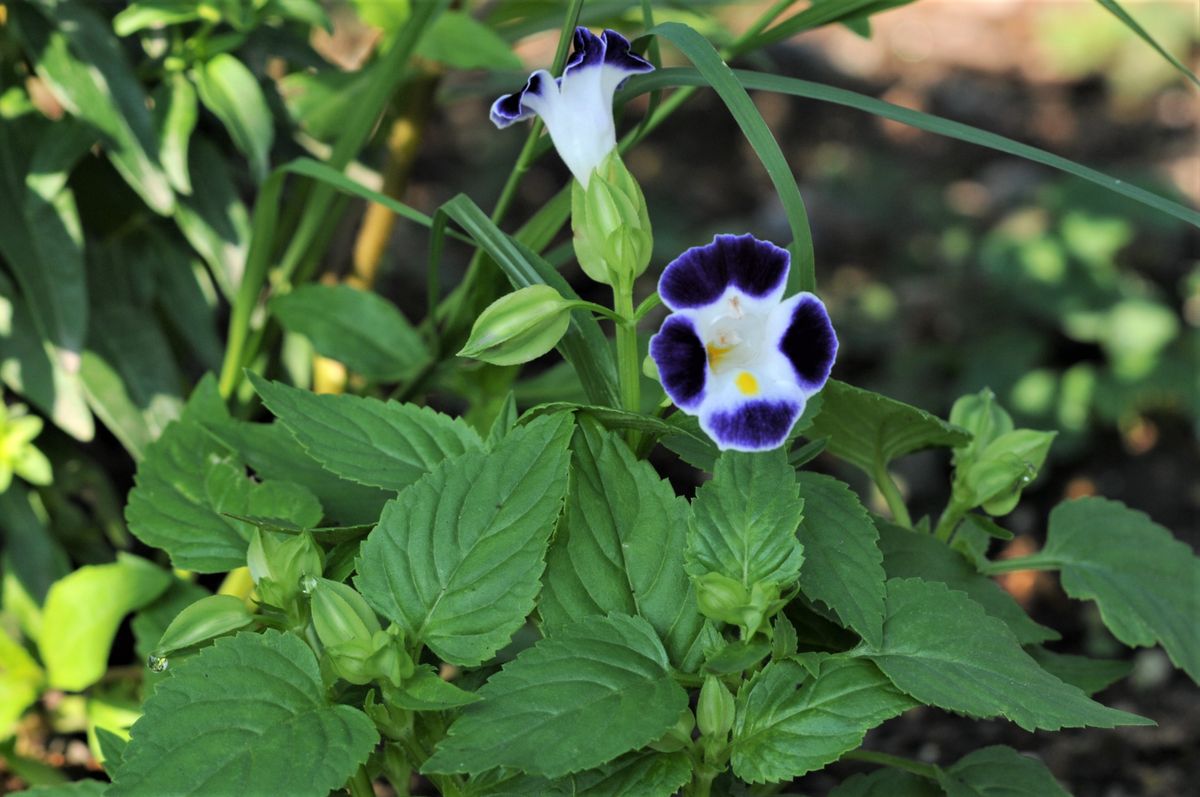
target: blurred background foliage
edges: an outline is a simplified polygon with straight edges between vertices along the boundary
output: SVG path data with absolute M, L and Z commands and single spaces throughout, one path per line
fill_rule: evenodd
M 19 0 L 0 4 L 0 374 L 8 407 L 0 420 L 0 519 L 5 540 L 0 728 L 11 787 L 96 770 L 102 753 L 94 726 L 117 727 L 135 710 L 145 651 L 177 609 L 220 583 L 176 583 L 160 596 L 126 596 L 133 615 L 97 653 L 116 666 L 83 696 L 46 675 L 37 642 L 52 588 L 86 565 L 130 566 L 115 555 L 135 548 L 121 512 L 139 458 L 182 408 L 201 375 L 221 370 L 230 310 L 246 267 L 256 197 L 272 167 L 306 156 L 330 163 L 356 181 L 430 214 L 459 192 L 494 208 L 526 138 L 488 123 L 487 105 L 552 60 L 566 3 L 554 0 L 463 0 L 439 17 L 402 68 L 387 57 L 424 0 Z M 819 285 L 843 340 L 835 376 L 945 415 L 956 396 L 990 386 L 1022 425 L 1060 431 L 1051 466 L 1011 519 L 1016 553 L 1040 532 L 1047 510 L 1062 497 L 1100 492 L 1148 512 L 1194 546 L 1200 545 L 1200 237 L 1194 227 L 1095 186 L 1013 157 L 823 102 L 755 91 L 754 98 L 799 180 L 813 228 Z M 861 8 L 862 12 L 741 55 L 734 65 L 846 88 L 1033 144 L 1195 207 L 1200 200 L 1199 106 L 1195 87 L 1097 2 L 1078 0 L 679 1 L 587 0 L 580 23 L 639 33 L 649 4 L 655 21 L 683 20 L 721 47 L 731 45 L 767 8 Z M 638 289 L 648 294 L 662 264 L 719 231 L 789 240 L 788 221 L 759 162 L 716 95 L 701 90 L 625 156 L 644 186 L 656 231 L 655 264 Z M 310 281 L 376 291 L 401 310 L 375 309 L 369 332 L 413 342 L 426 314 L 428 232 L 385 211 L 296 178 L 285 186 L 270 279 L 277 290 Z M 371 381 L 350 353 L 331 352 L 297 296 L 274 304 L 253 367 L 318 390 L 388 395 L 388 380 Z M 1168 729 L 1122 732 L 1136 752 L 1097 770 L 1094 794 L 1173 794 L 1200 773 L 1151 766 L 1200 737 L 1196 719 Z M 497 411 L 512 377 L 493 368 L 453 360 L 418 376 L 421 396 L 482 423 Z M 1033 573 L 1006 582 L 1018 597 L 1068 631 L 1066 643 L 1101 654 L 1117 652 L 1097 623 Z M 1193 1 L 1154 0 L 1126 6 L 1165 49 L 1195 68 L 1200 42 Z M 555 157 L 542 157 L 522 176 L 502 225 L 512 231 L 548 204 L 570 177 Z M 571 372 L 552 355 L 526 369 L 514 388 L 521 404 L 583 398 Z M 919 454 L 897 464 L 917 517 L 945 502 L 945 457 Z M 1152 650 L 1139 653 L 1132 708 L 1157 701 L 1200 718 L 1195 693 L 1171 687 Z M 1056 772 L 1073 771 L 1096 753 L 1065 736 L 1046 756 Z M 901 728 L 896 745 L 960 744 L 964 726 L 942 724 L 920 736 Z M 447 240 L 440 285 L 458 284 L 473 252 Z M 429 353 L 415 349 L 379 367 L 411 378 Z M 620 126 L 631 130 L 657 99 L 643 94 L 626 107 Z M 579 285 L 561 233 L 548 246 L 548 257 Z M 654 461 L 688 490 L 692 476 L 662 454 Z M 75 580 L 81 606 L 108 599 Z M 664 46 L 665 65 L 685 63 Z M 241 417 L 256 411 L 242 393 Z

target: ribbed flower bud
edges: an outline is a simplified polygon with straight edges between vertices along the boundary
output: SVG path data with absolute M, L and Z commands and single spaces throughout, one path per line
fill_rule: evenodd
M 476 321 L 467 342 L 458 354 L 502 366 L 515 365 L 530 361 L 550 351 L 564 335 L 569 325 L 571 304 L 554 289 L 546 285 L 533 285 L 510 293 L 495 301 L 484 310 Z
M 614 151 L 597 168 L 585 187 L 577 181 L 572 186 L 572 225 L 576 255 L 585 273 L 595 281 L 608 285 L 629 284 L 647 268 L 651 257 L 653 240 L 646 203 L 640 186 Z

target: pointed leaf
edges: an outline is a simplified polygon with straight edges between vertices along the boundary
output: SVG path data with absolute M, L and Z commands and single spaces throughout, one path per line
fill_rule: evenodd
M 260 182 L 265 179 L 269 166 L 269 156 L 274 137 L 273 120 L 263 92 L 254 74 L 234 56 L 227 53 L 220 53 L 195 70 L 194 77 L 201 102 L 221 120 L 237 148 L 247 157 L 256 180 Z
M 977 750 L 939 773 L 938 781 L 949 797 L 1022 797 L 1027 794 L 1042 797 L 1070 797 L 1041 761 L 1031 756 L 1024 755 L 1009 747 L 997 745 Z
M 378 525 L 362 546 L 355 583 L 370 605 L 403 628 L 408 639 L 421 641 L 443 659 L 462 665 L 478 665 L 506 644 L 533 609 L 550 534 L 559 515 L 567 483 L 568 451 L 572 423 L 569 414 L 545 418 L 516 429 L 490 452 L 471 451 L 446 461 L 387 504 Z
M 687 693 L 671 679 L 668 658 L 653 628 L 643 619 L 615 614 L 608 617 L 591 617 L 566 628 L 558 636 L 540 641 L 494 675 L 479 692 L 485 700 L 467 707 L 422 769 L 426 772 L 462 772 L 477 773 L 499 766 L 513 767 L 528 773 L 552 778 L 595 767 L 659 738 L 676 721 L 687 704 Z

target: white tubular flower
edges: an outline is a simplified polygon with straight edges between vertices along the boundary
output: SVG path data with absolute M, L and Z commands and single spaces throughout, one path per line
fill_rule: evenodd
M 614 93 L 629 76 L 654 70 L 652 65 L 630 51 L 630 42 L 614 30 L 605 30 L 599 37 L 584 27 L 577 27 L 574 34 L 572 52 L 561 78 L 556 79 L 546 70 L 535 70 L 521 91 L 500 97 L 492 106 L 490 118 L 499 129 L 536 115 L 542 119 L 560 156 L 580 184 L 586 187 L 592 173 L 617 146 L 612 107 Z

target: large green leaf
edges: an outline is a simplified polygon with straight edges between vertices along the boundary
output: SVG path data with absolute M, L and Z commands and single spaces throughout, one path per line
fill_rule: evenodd
M 938 772 L 938 781 L 948 797 L 1024 797 L 1031 794 L 1040 797 L 1071 797 L 1056 781 L 1045 765 L 1035 758 L 1024 755 L 1009 747 L 997 745 L 978 750 L 966 756 L 951 766 Z
M 331 472 L 361 484 L 395 490 L 407 487 L 444 460 L 481 447 L 482 443 L 477 433 L 463 421 L 414 405 L 347 395 L 320 395 L 252 376 L 253 383 L 264 403 L 312 457 Z
M 850 777 L 829 793 L 829 797 L 944 797 L 945 793 L 933 780 L 900 770 L 884 768 L 868 774 L 860 774 Z
M 375 293 L 345 285 L 315 285 L 306 285 L 272 300 L 268 308 L 286 330 L 308 337 L 318 354 L 343 362 L 352 370 L 373 381 L 399 381 L 409 378 L 431 358 L 426 345 L 408 321 L 392 303 Z
M 820 601 L 834 611 L 844 624 L 854 630 L 869 643 L 876 644 L 881 640 L 884 609 L 884 571 L 875 528 L 857 496 L 841 481 L 819 474 L 802 472 L 797 475 L 801 496 L 805 499 L 806 515 L 797 534 L 805 549 L 807 562 L 800 574 L 800 590 L 810 599 Z
M 115 773 L 109 797 L 207 793 L 311 795 L 321 797 L 344 784 L 374 749 L 379 737 L 370 719 L 355 707 L 329 704 L 315 656 L 306 644 L 293 635 L 269 631 L 261 635 L 243 633 L 220 641 L 178 666 L 178 671 L 161 682 L 146 702 L 144 716 L 133 725 L 131 740 Z
M 507 643 L 534 607 L 548 542 L 559 514 L 567 484 L 568 444 L 572 428 L 571 415 L 546 417 L 514 430 L 489 452 L 471 451 L 443 463 L 391 501 L 361 549 L 356 586 L 374 608 L 400 625 L 411 640 L 419 640 L 444 659 L 461 665 L 478 665 Z
M 971 438 L 968 433 L 922 410 L 875 393 L 831 379 L 822 392 L 824 399 L 822 409 L 807 434 L 811 437 L 828 437 L 827 450 L 874 476 L 877 468 L 885 467 L 893 459 L 918 450 L 935 446 L 952 447 L 965 444 Z
M 617 614 L 584 619 L 525 651 L 487 682 L 478 693 L 485 699 L 466 708 L 422 769 L 427 772 L 481 772 L 501 765 L 552 778 L 595 767 L 656 740 L 675 723 L 688 703 L 687 693 L 670 677 L 668 658 L 653 628 L 641 618 Z
M 798 290 L 815 291 L 815 264 L 811 232 L 805 206 L 792 171 L 772 133 L 738 78 L 705 38 L 688 26 L 677 22 L 659 24 L 649 32 L 670 41 L 693 63 L 705 82 L 715 90 L 727 107 L 762 163 L 772 181 L 785 213 L 793 236 L 791 247 L 793 259 L 789 285 Z
M 456 69 L 522 70 L 522 62 L 513 52 L 509 44 L 489 27 L 476 20 L 468 12 L 450 11 L 443 14 L 434 21 L 416 49 L 416 54 L 423 58 L 439 62 Z
M 698 490 L 693 506 L 694 524 L 688 539 L 688 572 L 697 577 L 712 572 L 721 573 L 748 588 L 755 584 L 769 582 L 782 587 L 795 582 L 804 559 L 804 549 L 796 535 L 805 506 L 795 482 L 794 473 L 782 449 L 761 453 L 724 452 L 717 461 L 713 477 Z
M 208 378 L 197 387 L 180 420 L 170 425 L 158 440 L 149 446 L 137 472 L 125 514 L 131 532 L 145 543 L 167 551 L 174 566 L 204 572 L 221 572 L 243 565 L 251 527 L 227 517 L 225 513 L 288 520 L 306 528 L 318 524 L 323 513 L 317 500 L 302 486 L 282 480 L 251 481 L 234 452 L 206 431 L 204 423 L 226 417 L 212 380 Z
M 613 612 L 641 616 L 655 628 L 675 667 L 692 672 L 700 665 L 701 652 L 696 644 L 705 621 L 698 611 L 695 596 L 683 566 L 689 515 L 687 501 L 676 496 L 669 483 L 660 479 L 650 464 L 636 459 L 618 435 L 601 429 L 595 422 L 584 421 L 574 437 L 571 479 L 565 513 L 549 551 L 543 589 L 539 601 L 539 612 L 549 634 L 572 621 Z
M 868 661 L 831 657 L 816 663 L 816 674 L 809 678 L 804 665 L 788 660 L 772 662 L 740 691 L 732 747 L 732 767 L 738 777 L 751 783 L 786 781 L 825 766 L 861 745 L 867 730 L 917 704 L 899 691 Z
M 1099 498 L 1086 498 L 1061 504 L 1051 512 L 1046 546 L 1038 557 L 1061 568 L 1062 587 L 1072 598 L 1096 600 L 1105 624 L 1119 640 L 1134 647 L 1161 644 L 1174 663 L 1200 682 L 1200 635 L 1197 631 L 1197 619 L 1200 615 L 1200 560 L 1187 545 L 1145 515 L 1118 502 Z
M 479 791 L 472 791 L 482 797 L 527 797 L 533 793 L 542 797 L 673 797 L 692 777 L 692 762 L 684 749 L 667 754 L 649 750 L 624 755 L 602 766 L 553 780 L 536 776 L 520 775 L 513 777 L 511 772 L 496 770 L 470 782 L 472 786 L 478 785 Z M 492 777 L 501 781 L 495 785 L 488 785 Z
M 47 593 L 39 646 L 41 658 L 46 667 L 49 685 L 56 688 L 78 691 L 90 686 L 102 677 L 106 669 L 111 646 L 119 625 L 127 614 L 148 604 L 168 588 L 172 580 L 171 573 L 137 557 L 121 553 L 116 562 L 82 567 L 55 583 Z
M 963 556 L 931 535 L 903 528 L 878 519 L 879 544 L 884 556 L 883 564 L 888 578 L 917 578 L 944 583 L 949 587 L 966 593 L 992 616 L 1004 621 L 1022 645 L 1026 645 L 1060 638 L 1057 632 L 1032 620 L 1011 595 L 989 578 L 980 574 Z
M 227 53 L 220 53 L 196 69 L 193 75 L 201 102 L 221 120 L 237 148 L 248 158 L 253 173 L 258 183 L 265 179 L 269 166 L 269 156 L 274 137 L 273 120 L 263 92 L 254 74 L 234 56 Z
M 990 616 L 964 593 L 952 590 L 942 584 L 914 579 L 891 579 L 887 584 L 886 613 L 882 646 L 862 645 L 855 651 L 873 660 L 898 688 L 924 703 L 976 717 L 1004 716 L 1026 730 L 1057 730 L 1063 727 L 1109 727 L 1154 724 L 1149 720 L 1095 703 L 1078 690 L 1047 673 L 1023 650 L 1004 622 Z
M 124 52 L 101 16 L 89 6 L 75 0 L 37 0 L 33 3 L 14 5 L 10 19 L 17 24 L 18 39 L 29 54 L 39 75 L 67 111 L 95 128 L 103 136 L 103 144 L 113 165 L 150 208 L 167 216 L 174 210 L 174 195 L 166 175 L 158 161 L 157 138 L 144 90 Z

